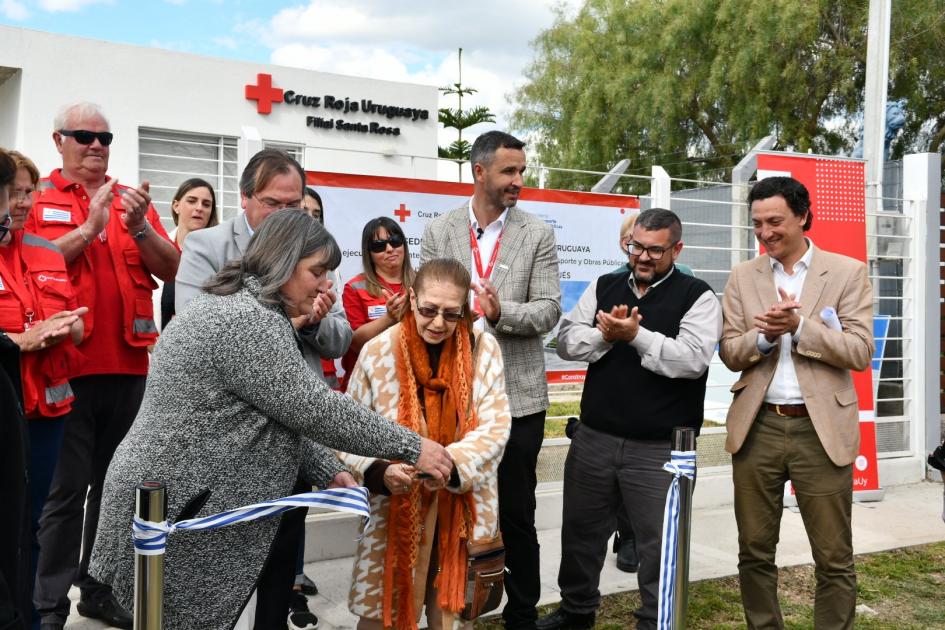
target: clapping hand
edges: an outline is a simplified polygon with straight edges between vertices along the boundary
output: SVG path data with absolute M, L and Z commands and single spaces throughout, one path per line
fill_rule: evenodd
M 643 316 L 639 312 L 638 306 L 630 309 L 625 305 L 613 306 L 610 312 L 599 310 L 597 314 L 597 329 L 602 333 L 604 340 L 608 342 L 621 341 L 632 342 L 636 336 Z
M 501 306 L 497 292 L 493 284 L 487 279 L 481 279 L 479 284 L 474 283 L 470 286 L 476 294 L 481 311 L 488 321 L 493 322 L 497 322 L 501 315 Z
M 406 291 L 395 293 L 383 288 L 383 294 L 386 299 L 386 315 L 391 321 L 391 325 L 395 324 L 401 320 L 405 314 L 408 302 Z
M 782 335 L 786 333 L 795 334 L 800 323 L 800 316 L 797 311 L 802 307 L 793 294 L 789 294 L 783 289 L 778 289 L 781 300 L 772 305 L 765 313 L 755 316 L 754 320 L 755 324 L 763 333 L 768 343 L 773 343 Z
M 337 296 L 332 289 L 332 283 L 329 279 L 327 289 L 318 295 L 313 301 L 311 312 L 293 317 L 291 319 L 294 329 L 298 330 L 307 326 L 312 326 L 318 323 L 327 316 L 332 307 L 337 300 Z
M 128 188 L 122 193 L 121 202 L 125 212 L 122 218 L 129 232 L 136 233 L 145 228 L 147 221 L 146 213 L 151 202 L 151 198 L 149 192 L 149 181 L 143 181 L 138 188 Z
M 105 182 L 96 192 L 90 201 L 87 220 L 78 228 L 81 234 L 87 242 L 105 230 L 109 220 L 111 204 L 114 197 L 113 188 L 117 183 L 118 180 L 109 178 Z M 88 225 L 87 233 L 81 229 Z
M 75 310 L 58 312 L 46 319 L 34 323 L 30 328 L 19 334 L 11 335 L 20 347 L 21 351 L 26 352 L 36 351 L 51 347 L 59 343 L 71 333 L 71 327 L 80 317 L 88 312 L 88 307 L 81 307 Z

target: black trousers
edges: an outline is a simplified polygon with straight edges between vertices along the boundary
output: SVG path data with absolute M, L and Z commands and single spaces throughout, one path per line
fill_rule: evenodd
M 666 494 L 673 476 L 661 468 L 670 458 L 670 440 L 651 441 L 626 439 L 595 430 L 581 422 L 573 437 L 565 465 L 563 493 L 563 514 L 561 534 L 561 558 L 558 577 L 563 609 L 574 614 L 595 613 L 600 604 L 599 578 L 606 554 L 607 541 L 614 531 L 621 497 L 635 533 L 639 563 L 638 580 L 642 604 L 634 613 L 638 630 L 656 630 L 662 525 Z M 625 627 L 632 627 L 628 619 Z
M 498 472 L 500 526 L 506 551 L 506 566 L 505 587 L 508 600 L 502 614 L 507 629 L 532 627 L 537 617 L 536 606 L 540 596 L 539 547 L 535 525 L 536 498 L 535 493 L 537 482 L 536 472 L 537 460 L 544 434 L 545 411 L 512 419 L 510 435 Z
M 73 583 L 80 588 L 82 599 L 99 601 L 110 596 L 111 589 L 88 576 L 88 566 L 97 530 L 104 479 L 113 454 L 135 419 L 143 397 L 146 377 L 134 375 L 91 375 L 70 380 L 75 396 L 72 411 L 66 416 L 64 433 L 57 466 L 40 522 L 38 537 L 40 548 L 34 594 L 34 604 L 41 617 L 54 616 L 64 622 L 70 611 L 69 588 Z M 129 493 L 128 501 L 133 501 L 133 495 Z
M 18 347 L 4 335 L 0 334 L 0 504 L 2 511 L 0 522 L 0 630 L 25 630 L 29 627 L 30 609 L 30 546 L 30 495 L 27 420 L 23 417 Z
M 300 543 L 304 536 L 304 524 L 308 509 L 298 508 L 287 511 L 282 516 L 265 565 L 257 583 L 257 599 L 254 626 L 254 630 L 286 630 L 289 609 L 296 572 L 296 562 Z M 312 485 L 299 477 L 293 489 L 292 494 L 311 491 Z

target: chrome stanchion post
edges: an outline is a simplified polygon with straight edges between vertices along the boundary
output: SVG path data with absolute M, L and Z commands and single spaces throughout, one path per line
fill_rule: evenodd
M 163 630 L 163 596 L 164 574 L 164 555 L 146 555 L 136 554 L 135 560 L 134 626 L 134 630 Z M 142 482 L 136 488 L 136 497 L 135 512 L 140 521 L 163 522 L 166 517 L 167 502 L 165 485 L 159 482 Z
M 695 480 L 682 475 L 679 479 L 679 513 L 678 532 L 676 550 L 676 570 L 674 590 L 675 594 L 673 607 L 672 626 L 674 630 L 685 630 L 687 626 L 687 617 L 690 547 L 692 506 L 692 497 Z M 695 429 L 684 427 L 677 427 L 673 429 L 672 440 L 672 451 L 695 451 Z

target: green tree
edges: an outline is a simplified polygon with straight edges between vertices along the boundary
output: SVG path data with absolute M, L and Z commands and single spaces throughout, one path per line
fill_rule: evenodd
M 754 142 L 771 133 L 777 138 L 777 148 L 831 154 L 849 151 L 857 139 L 864 90 L 868 2 L 864 0 L 772 0 L 750 3 L 737 0 L 587 0 L 573 18 L 560 8 L 555 23 L 533 42 L 536 56 L 526 72 L 528 82 L 514 97 L 513 126 L 534 136 L 543 165 L 604 171 L 624 156 L 632 160 L 630 173 L 648 174 L 651 164 L 661 164 L 675 177 L 722 179 Z M 941 51 L 943 0 L 897 0 L 893 5 L 894 47 L 890 98 L 906 97 L 910 120 L 898 149 L 910 150 L 945 127 L 941 55 L 925 54 L 928 46 Z M 597 178 L 551 172 L 548 184 L 582 189 L 591 185 Z M 915 103 L 921 93 L 921 109 Z
M 446 127 L 457 130 L 457 139 L 447 147 L 438 147 L 439 157 L 461 161 L 468 161 L 472 145 L 467 141 L 462 136 L 464 130 L 474 125 L 485 122 L 495 122 L 495 117 L 487 107 L 479 106 L 464 110 L 462 102 L 464 96 L 475 94 L 477 90 L 462 84 L 462 47 L 458 49 L 459 68 L 458 82 L 439 89 L 445 95 L 456 95 L 458 100 L 458 108 L 440 108 L 438 118 L 440 123 Z

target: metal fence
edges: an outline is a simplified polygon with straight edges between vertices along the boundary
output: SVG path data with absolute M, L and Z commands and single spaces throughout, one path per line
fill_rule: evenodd
M 888 458 L 914 455 L 924 446 L 915 444 L 924 423 L 925 404 L 915 398 L 925 384 L 924 350 L 915 317 L 926 272 L 917 253 L 922 251 L 921 243 L 915 242 L 917 227 L 923 228 L 912 214 L 917 206 L 904 199 L 904 174 L 902 161 L 885 164 L 883 190 L 878 209 L 867 212 L 867 243 L 869 275 L 874 287 L 874 314 L 889 318 L 889 327 L 876 385 L 876 428 L 878 456 Z M 652 177 L 622 176 L 621 181 L 639 189 L 649 183 L 651 193 L 639 197 L 641 209 L 657 206 L 670 207 L 682 220 L 685 246 L 680 258 L 721 297 L 732 266 L 757 255 L 757 248 L 744 200 L 751 182 L 733 184 L 685 179 L 671 179 L 660 167 L 654 167 Z M 729 389 L 738 376 L 724 366 L 716 355 L 710 366 L 705 412 L 706 420 L 722 424 L 731 399 Z M 585 190 L 607 173 L 538 166 L 529 167 L 537 173 L 540 187 L 549 171 L 572 173 L 573 189 Z M 729 461 L 720 448 L 725 428 L 709 426 L 703 436 L 717 436 L 701 442 L 716 444 L 717 456 L 705 453 L 714 465 L 724 465 Z M 448 161 L 438 161 L 437 174 L 441 179 L 455 179 L 457 171 L 465 180 L 466 165 Z
M 913 422 L 916 417 L 916 406 L 913 400 L 914 366 L 909 352 L 914 341 L 914 308 L 916 284 L 912 282 L 916 266 L 923 263 L 913 259 L 914 222 L 902 197 L 902 162 L 886 163 L 881 210 L 867 213 L 867 227 L 869 276 L 874 286 L 874 315 L 889 318 L 889 328 L 879 367 L 875 406 L 878 457 L 883 458 L 910 456 L 915 453 Z M 692 267 L 695 275 L 707 281 L 720 298 L 733 264 L 756 257 L 758 249 L 748 217 L 747 205 L 743 202 L 748 188 L 708 181 L 672 179 L 668 204 L 664 201 L 658 205 L 669 206 L 682 219 L 684 248 L 678 261 Z M 706 419 L 716 423 L 723 421 L 731 400 L 729 388 L 738 377 L 724 366 L 716 355 L 710 366 L 705 409 Z M 721 440 L 708 438 L 718 446 L 705 456 L 717 465 L 725 464 L 728 458 L 713 451 L 721 449 Z M 652 195 L 640 197 L 640 208 L 646 209 L 655 205 Z M 706 437 L 721 432 L 709 426 Z

